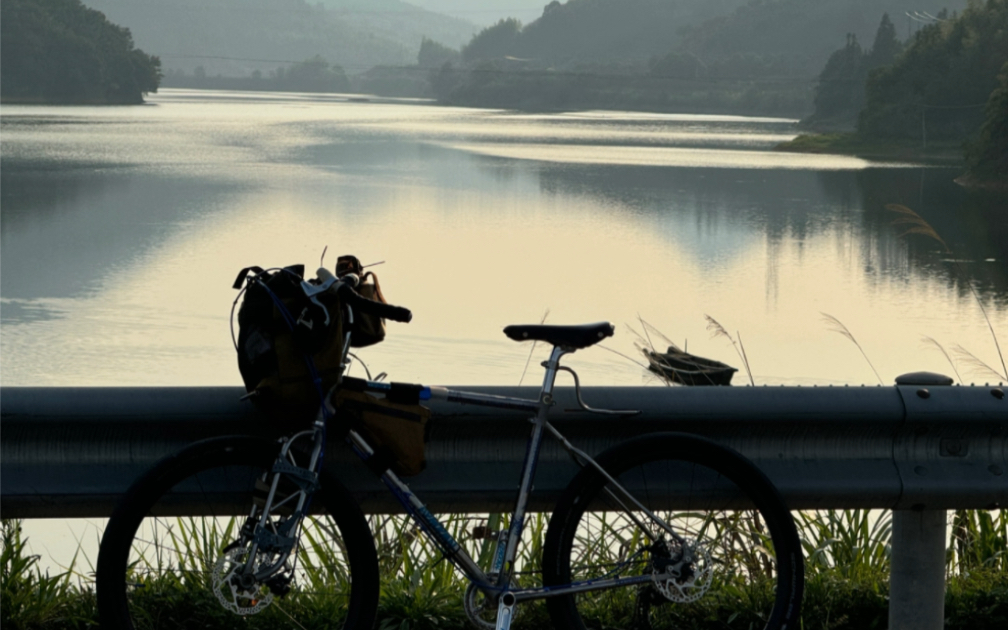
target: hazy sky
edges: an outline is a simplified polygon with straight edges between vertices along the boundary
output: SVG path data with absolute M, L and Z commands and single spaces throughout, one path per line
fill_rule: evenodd
M 432 11 L 463 18 L 479 25 L 488 25 L 507 17 L 516 17 L 526 24 L 540 17 L 549 0 L 404 0 L 410 3 Z

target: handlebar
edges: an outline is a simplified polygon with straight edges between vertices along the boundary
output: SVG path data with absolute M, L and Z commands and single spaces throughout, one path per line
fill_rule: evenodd
M 348 282 L 338 282 L 334 285 L 334 291 L 348 304 L 359 312 L 369 314 L 386 319 L 404 323 L 409 323 L 413 317 L 410 309 L 385 303 L 363 297 Z M 335 280 L 331 272 L 324 268 L 318 268 L 317 277 L 324 281 Z
M 371 314 L 378 317 L 408 324 L 412 318 L 412 312 L 406 308 L 389 304 L 366 298 L 357 293 L 354 288 L 348 284 L 342 283 L 336 290 L 338 295 L 359 312 Z

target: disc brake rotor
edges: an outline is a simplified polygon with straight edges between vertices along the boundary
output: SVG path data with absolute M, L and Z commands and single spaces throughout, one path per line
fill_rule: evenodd
M 273 599 L 273 595 L 266 586 L 253 580 L 250 585 L 245 586 L 241 585 L 241 575 L 248 558 L 248 549 L 244 547 L 238 547 L 226 551 L 220 556 L 215 565 L 213 575 L 213 590 L 222 606 L 233 613 L 242 616 L 257 614 L 270 605 Z M 261 564 L 257 561 L 254 566 Z
M 711 584 L 713 576 L 712 564 L 710 555 L 704 546 L 693 546 L 692 550 L 693 560 L 689 563 L 683 563 L 679 565 L 681 569 L 686 569 L 686 575 L 674 576 L 660 570 L 656 567 L 653 572 L 652 579 L 654 586 L 666 599 L 678 603 L 690 603 L 698 600 L 705 595 Z

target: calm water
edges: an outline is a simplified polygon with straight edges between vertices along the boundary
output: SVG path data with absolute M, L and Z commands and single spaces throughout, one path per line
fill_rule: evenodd
M 90 108 L 4 107 L 2 118 L 2 266 L 2 385 L 190 385 L 239 383 L 228 325 L 235 273 L 247 265 L 317 264 L 325 247 L 330 267 L 340 253 L 356 253 L 364 262 L 387 261 L 376 269 L 388 298 L 415 311 L 411 325 L 392 324 L 387 342 L 360 354 L 371 366 L 398 380 L 463 384 L 516 384 L 530 348 L 505 340 L 501 327 L 524 322 L 572 323 L 608 319 L 619 326 L 607 348 L 637 359 L 633 333 L 641 318 L 692 352 L 740 365 L 732 344 L 706 331 L 705 313 L 742 338 L 757 384 L 876 383 L 876 378 L 856 347 L 822 320 L 825 311 L 847 324 L 886 383 L 902 372 L 924 369 L 952 373 L 944 356 L 921 339 L 929 335 L 950 349 L 958 343 L 992 365 L 1000 365 L 979 306 L 962 277 L 969 276 L 1002 339 L 1008 341 L 1008 220 L 1004 200 L 967 193 L 951 181 L 959 173 L 911 165 L 878 164 L 851 157 L 794 155 L 769 150 L 796 133 L 791 120 L 601 112 L 539 115 L 436 107 L 425 104 L 347 102 L 342 98 L 164 90 L 144 106 Z M 628 358 L 596 348 L 570 358 L 589 385 L 659 384 Z M 902 238 L 885 203 L 902 203 L 923 215 L 952 247 L 953 257 L 925 237 Z M 960 363 L 963 380 L 992 380 Z
M 4 107 L 0 121 L 0 274 L 0 381 L 4 385 L 181 385 L 240 384 L 228 324 L 236 272 L 247 265 L 316 264 L 326 246 L 329 266 L 341 252 L 386 263 L 376 269 L 388 297 L 415 312 L 411 325 L 390 324 L 389 340 L 360 354 L 373 368 L 399 380 L 461 384 L 516 384 L 522 376 L 530 348 L 508 341 L 499 330 L 515 322 L 573 323 L 606 319 L 618 324 L 618 335 L 602 348 L 579 353 L 568 359 L 590 385 L 661 385 L 636 363 L 635 336 L 642 319 L 698 354 L 740 365 L 731 343 L 706 331 L 705 313 L 742 338 L 757 384 L 853 384 L 878 382 L 856 347 L 823 321 L 823 311 L 846 323 L 887 384 L 899 373 L 923 369 L 951 373 L 948 362 L 923 336 L 964 346 L 992 365 L 1000 365 L 982 314 L 963 277 L 969 277 L 1003 341 L 1008 337 L 1008 219 L 1005 200 L 966 193 L 951 181 L 958 173 L 910 165 L 882 165 L 848 157 L 788 155 L 768 150 L 796 133 L 791 120 L 598 112 L 533 116 L 402 103 L 349 103 L 345 99 L 164 90 L 142 107 L 65 108 Z M 80 544 L 93 562 L 101 523 L 37 521 L 26 524 L 33 550 L 63 565 Z M 948 257 L 933 240 L 901 237 L 887 203 L 904 203 L 928 219 L 956 253 Z M 960 364 L 963 380 L 993 380 Z

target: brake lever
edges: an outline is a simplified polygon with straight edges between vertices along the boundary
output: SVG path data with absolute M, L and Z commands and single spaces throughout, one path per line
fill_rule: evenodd
M 302 290 L 308 299 L 320 308 L 325 314 L 325 320 L 324 324 L 328 326 L 330 322 L 330 316 L 327 308 L 318 300 L 317 296 L 329 290 L 339 280 L 324 268 L 320 268 L 317 272 L 317 277 L 323 281 L 319 284 L 312 284 L 304 280 L 300 283 Z

